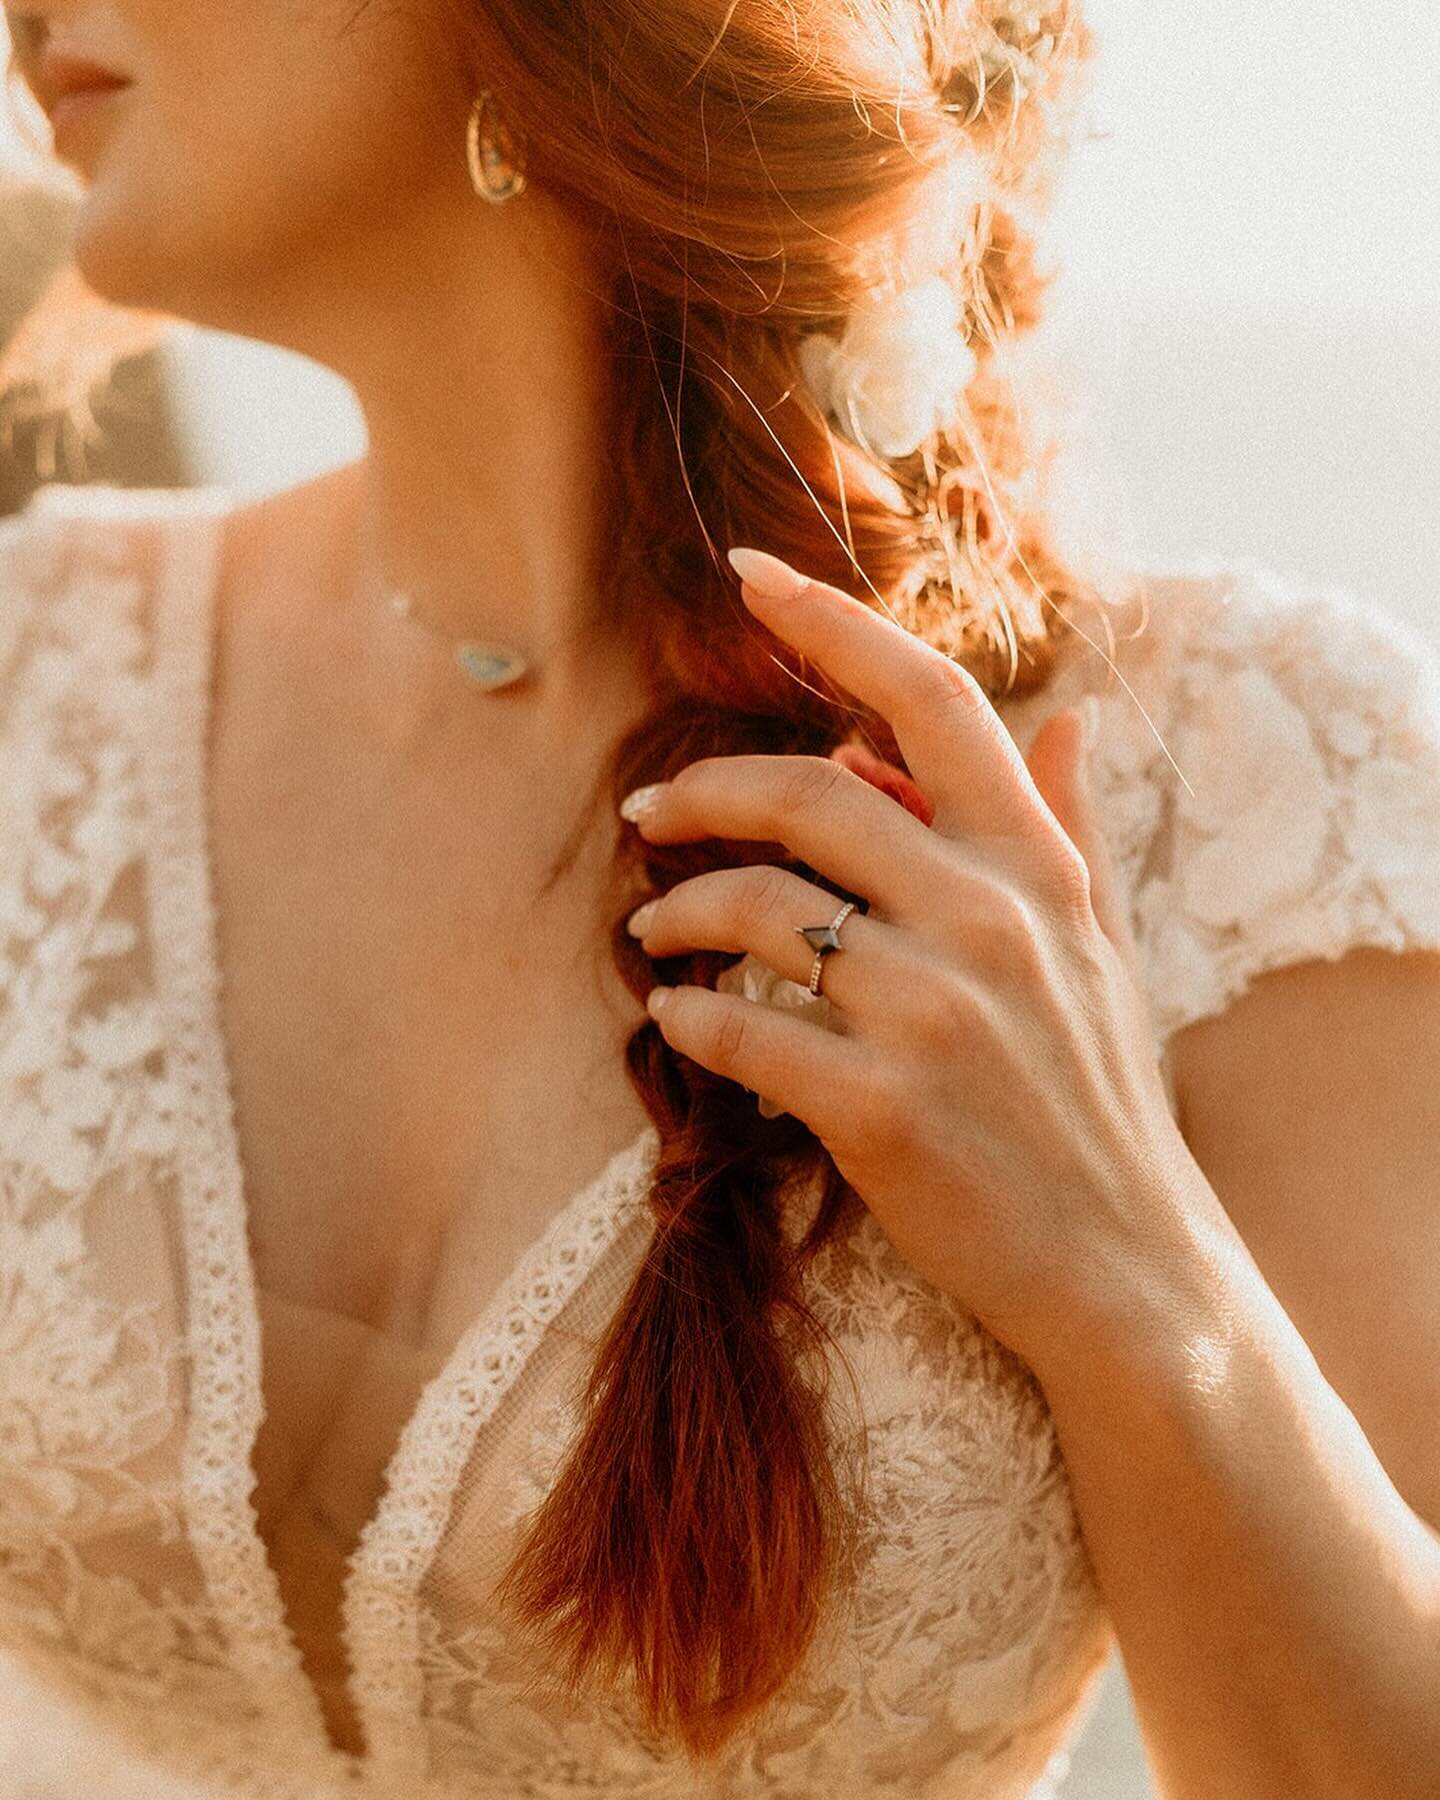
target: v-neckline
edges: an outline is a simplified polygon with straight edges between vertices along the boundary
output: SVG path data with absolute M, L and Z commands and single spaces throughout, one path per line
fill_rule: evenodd
M 181 1474 L 191 1538 L 236 1664 L 250 1683 L 267 1722 L 345 1773 L 423 1779 L 425 1758 L 420 1661 L 419 1587 L 443 1532 L 459 1475 L 481 1428 L 509 1391 L 553 1320 L 619 1234 L 629 1209 L 642 1206 L 658 1153 L 658 1133 L 649 1124 L 561 1207 L 528 1247 L 422 1389 L 385 1465 L 380 1500 L 345 1563 L 339 1637 L 347 1661 L 346 1696 L 366 1742 L 363 1756 L 339 1748 L 330 1737 L 316 1688 L 305 1668 L 253 1502 L 255 1445 L 263 1412 L 261 1321 L 228 1053 L 219 1003 L 221 983 L 208 806 L 219 555 L 225 513 L 237 502 L 225 489 L 204 487 L 159 510 L 153 656 L 138 747 L 148 786 L 152 873 L 150 892 L 157 994 L 175 1064 L 180 1199 L 191 1328 L 191 1406 Z

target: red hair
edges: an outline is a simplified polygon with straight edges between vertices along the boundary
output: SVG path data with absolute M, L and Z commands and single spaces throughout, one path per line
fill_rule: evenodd
M 614 750 L 597 791 L 606 804 L 705 755 L 827 753 L 852 733 L 904 768 L 887 724 L 818 682 L 744 610 L 722 551 L 733 543 L 771 546 L 811 573 L 887 605 L 903 624 L 967 665 L 993 696 L 1041 687 L 1074 603 L 1105 604 L 1052 550 L 1038 495 L 1048 459 L 1026 437 L 994 350 L 1037 324 L 1044 287 L 1024 217 L 1041 204 L 1093 41 L 1072 0 L 1012 13 L 1002 0 L 521 0 L 451 0 L 459 39 L 524 149 L 530 180 L 562 204 L 605 274 L 601 345 L 609 380 L 606 589 L 616 625 L 642 647 L 653 675 L 653 710 Z M 652 1245 L 597 1349 L 579 1437 L 528 1527 L 499 1592 L 573 1683 L 631 1681 L 648 1725 L 706 1757 L 775 1699 L 807 1651 L 854 1549 L 857 1497 L 827 1453 L 825 1334 L 803 1299 L 805 1265 L 855 1203 L 820 1142 L 794 1117 L 762 1118 L 752 1095 L 672 1051 L 648 1018 L 627 1044 L 628 1071 L 660 1134 Z M 803 334 L 836 327 L 876 286 L 939 268 L 956 284 L 979 365 L 961 416 L 906 458 L 880 463 L 834 431 L 805 387 L 796 349 Z M 653 964 L 623 926 L 633 905 L 704 869 L 765 860 L 823 880 L 776 845 L 719 842 L 653 847 L 626 832 L 609 894 L 615 961 L 637 998 L 659 980 L 709 982 L 732 959 L 709 951 Z M 978 153 L 994 177 L 985 201 L 952 223 L 941 205 L 948 173 Z M 789 1182 L 819 1181 L 820 1207 L 800 1242 L 784 1229 Z

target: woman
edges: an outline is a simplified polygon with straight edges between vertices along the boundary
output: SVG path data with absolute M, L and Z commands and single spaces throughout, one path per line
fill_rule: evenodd
M 1421 644 L 1349 599 L 1232 567 L 1092 594 L 1049 549 L 1029 445 L 997 354 L 1038 317 L 1029 229 L 1091 40 L 1074 11 L 900 0 L 408 5 L 57 4 L 11 10 L 20 74 L 50 111 L 75 56 L 117 77 L 107 98 L 56 110 L 57 148 L 86 182 L 75 262 L 96 293 L 316 355 L 353 382 L 369 427 L 365 459 L 266 500 L 48 487 L 5 535 L 7 1404 L 2 1622 L 8 1647 L 155 1763 L 248 1795 L 1039 1796 L 1118 1637 L 1165 1800 L 1432 1793 L 1440 1779 L 1440 1477 L 1433 1451 L 1433 1056 L 1440 1051 L 1440 697 Z

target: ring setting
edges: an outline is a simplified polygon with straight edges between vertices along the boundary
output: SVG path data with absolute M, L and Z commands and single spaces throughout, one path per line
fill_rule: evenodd
M 843 947 L 839 937 L 840 927 L 851 912 L 855 910 L 854 902 L 846 902 L 829 925 L 794 927 L 797 934 L 803 936 L 815 953 L 808 984 L 809 992 L 813 995 L 819 995 L 822 967 L 825 956 Z

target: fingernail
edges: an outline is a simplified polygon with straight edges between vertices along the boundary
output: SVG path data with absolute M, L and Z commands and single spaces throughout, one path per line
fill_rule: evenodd
M 646 1000 L 647 1009 L 653 1018 L 657 1016 L 668 1001 L 673 989 L 667 986 L 657 985 L 650 990 Z
M 736 547 L 729 550 L 728 559 L 743 581 L 761 593 L 779 598 L 791 598 L 808 586 L 807 578 L 781 559 L 758 549 Z
M 637 823 L 653 806 L 666 783 L 655 783 L 632 790 L 621 802 L 619 810 L 621 816 L 628 821 Z
M 643 904 L 630 915 L 627 921 L 627 932 L 637 938 L 642 937 L 653 920 L 658 909 L 658 901 L 652 900 Z

